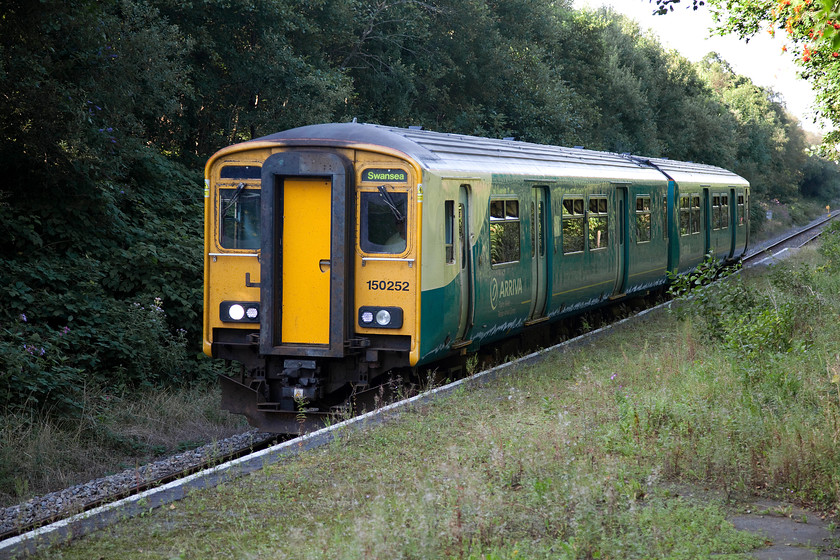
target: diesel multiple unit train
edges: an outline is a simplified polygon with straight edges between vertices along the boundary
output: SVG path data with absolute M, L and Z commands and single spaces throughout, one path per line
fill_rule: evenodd
M 749 182 L 731 172 L 711 166 L 660 159 L 357 123 L 305 126 L 224 148 L 208 161 L 205 173 L 204 353 L 241 364 L 240 374 L 223 376 L 223 408 L 245 415 L 251 424 L 267 431 L 294 432 L 320 424 L 331 410 L 391 370 L 423 366 L 475 352 L 483 345 L 516 335 L 529 336 L 573 314 L 665 284 L 669 273 L 691 270 L 710 252 L 722 262 L 742 257 L 748 243 Z

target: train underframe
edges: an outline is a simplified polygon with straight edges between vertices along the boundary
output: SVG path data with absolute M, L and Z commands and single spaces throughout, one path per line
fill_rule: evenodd
M 238 374 L 221 374 L 222 408 L 233 413 L 245 415 L 251 425 L 268 432 L 285 433 L 299 433 L 321 428 L 331 419 L 373 409 L 382 396 L 380 387 L 391 376 L 413 377 L 413 369 L 409 367 L 409 337 L 397 336 L 368 336 L 347 341 L 345 356 L 340 358 L 323 358 L 304 356 L 264 355 L 259 354 L 259 331 L 230 331 L 218 334 L 214 348 L 214 356 L 240 365 Z

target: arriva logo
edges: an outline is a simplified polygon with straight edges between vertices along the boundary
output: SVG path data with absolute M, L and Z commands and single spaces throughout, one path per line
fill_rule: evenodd
M 491 280 L 490 293 L 490 299 L 491 307 L 494 311 L 498 304 L 499 299 L 510 297 L 522 294 L 523 291 L 521 278 L 517 278 L 509 280 L 503 280 L 500 284 L 495 277 Z

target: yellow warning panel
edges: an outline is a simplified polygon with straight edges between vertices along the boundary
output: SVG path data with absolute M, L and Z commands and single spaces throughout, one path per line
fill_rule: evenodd
M 282 242 L 280 248 L 282 255 L 282 316 L 281 339 L 283 343 L 316 344 L 329 344 L 330 316 L 330 296 L 331 184 L 329 180 L 319 179 L 294 179 L 286 178 L 283 187 L 283 207 Z

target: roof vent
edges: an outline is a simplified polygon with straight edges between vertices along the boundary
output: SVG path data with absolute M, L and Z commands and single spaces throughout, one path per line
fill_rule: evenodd
M 509 137 L 503 137 L 503 140 L 510 141 L 515 141 L 515 137 L 511 136 Z
M 407 127 L 411 130 L 423 130 L 423 127 L 418 125 L 414 125 Z
M 574 146 L 574 149 L 578 149 L 580 150 L 584 149 L 584 146 L 580 145 L 578 146 Z

